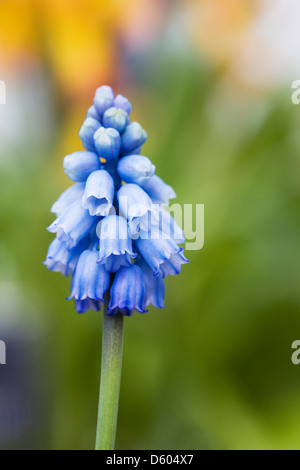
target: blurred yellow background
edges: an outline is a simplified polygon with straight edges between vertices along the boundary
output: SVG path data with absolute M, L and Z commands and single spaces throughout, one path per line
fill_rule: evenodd
M 101 314 L 92 311 L 79 317 L 70 302 L 66 302 L 70 280 L 48 271 L 42 264 L 52 237 L 45 230 L 53 219 L 49 208 L 69 182 L 62 168 L 63 155 L 82 148 L 77 134 L 97 86 L 109 84 L 132 101 L 134 115 L 150 136 L 143 151 L 157 167 L 157 173 L 176 189 L 179 203 L 205 204 L 205 248 L 186 253 L 191 261 L 178 276 L 166 280 L 166 310 L 150 309 L 149 313 L 126 318 L 123 370 L 117 442 L 118 449 L 300 449 L 300 368 L 291 363 L 291 343 L 300 338 L 299 283 L 300 194 L 299 190 L 300 108 L 291 103 L 291 82 L 300 78 L 298 51 L 300 44 L 299 20 L 300 6 L 296 0 L 175 0 L 43 0 L 5 0 L 0 3 L 0 80 L 6 81 L 6 105 L 0 105 L 0 307 L 0 339 L 7 343 L 7 366 L 0 366 L 0 448 L 51 449 L 91 449 L 94 445 L 101 353 Z

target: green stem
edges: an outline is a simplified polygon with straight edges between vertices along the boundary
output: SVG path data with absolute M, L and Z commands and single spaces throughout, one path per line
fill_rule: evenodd
M 102 346 L 101 377 L 100 388 L 98 419 L 97 423 L 96 450 L 113 450 L 115 445 L 115 439 L 117 423 L 120 387 L 122 363 L 123 339 L 123 315 L 119 314 L 114 316 L 107 316 L 105 307 L 103 321 Z

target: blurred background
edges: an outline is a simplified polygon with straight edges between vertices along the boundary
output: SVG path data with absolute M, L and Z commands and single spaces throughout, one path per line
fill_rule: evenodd
M 291 103 L 291 82 L 300 78 L 299 33 L 300 7 L 298 0 L 51 0 L 5 0 L 0 3 L 0 79 L 6 82 L 6 105 L 0 105 L 0 337 L 7 345 L 7 366 L 0 366 L 0 449 L 92 449 L 94 445 L 101 353 L 101 333 L 102 315 L 93 311 L 81 316 L 75 313 L 72 302 L 66 302 L 70 280 L 47 270 L 42 264 L 52 237 L 45 229 L 53 219 L 49 207 L 70 184 L 62 168 L 63 156 L 81 148 L 78 131 L 98 85 L 109 84 L 132 101 L 134 117 L 150 134 L 143 153 L 151 158 L 159 175 L 176 189 L 179 203 L 205 204 L 205 244 L 203 250 L 187 252 L 190 262 L 179 275 L 166 280 L 166 310 L 151 309 L 147 315 L 136 314 L 125 322 L 124 362 L 117 441 L 117 449 L 300 449 L 300 368 L 291 363 L 291 343 L 300 337 L 299 284 L 300 192 L 299 188 L 300 108 Z

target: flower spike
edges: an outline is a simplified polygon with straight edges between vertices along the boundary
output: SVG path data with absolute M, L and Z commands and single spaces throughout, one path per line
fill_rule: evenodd
M 64 276 L 73 275 L 71 298 L 75 298 L 76 311 L 83 313 L 91 309 L 100 310 L 102 303 L 107 300 L 109 316 L 120 314 L 131 316 L 135 310 L 144 314 L 149 304 L 163 309 L 165 292 L 165 276 L 179 274 L 182 265 L 188 262 L 179 246 L 185 241 L 183 231 L 164 207 L 176 194 L 172 187 L 155 174 L 156 168 L 148 157 L 141 155 L 141 148 L 147 139 L 147 134 L 140 124 L 130 120 L 132 106 L 129 100 L 120 94 L 116 96 L 110 86 L 101 86 L 96 91 L 92 105 L 88 110 L 79 132 L 84 149 L 66 156 L 63 163 L 64 170 L 74 184 L 64 191 L 50 209 L 58 217 L 47 229 L 57 236 L 50 245 L 44 264 L 52 271 L 61 272 Z

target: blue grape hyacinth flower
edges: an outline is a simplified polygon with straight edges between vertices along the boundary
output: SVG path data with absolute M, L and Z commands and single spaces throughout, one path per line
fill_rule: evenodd
M 93 103 L 88 110 L 79 132 L 84 150 L 65 156 L 63 164 L 64 170 L 74 184 L 61 194 L 50 210 L 58 217 L 47 229 L 57 236 L 50 245 L 44 264 L 51 270 L 72 276 L 71 294 L 68 299 L 74 298 L 77 311 L 83 313 L 90 309 L 99 310 L 103 302 L 107 302 L 107 315 L 120 314 L 131 316 L 135 310 L 144 314 L 149 304 L 163 309 L 165 292 L 164 277 L 180 273 L 181 265 L 188 262 L 180 245 L 185 242 L 183 231 L 163 206 L 168 205 L 169 200 L 176 197 L 175 190 L 155 174 L 156 169 L 148 157 L 139 154 L 147 138 L 147 134 L 140 124 L 130 120 L 132 106 L 128 99 L 121 95 L 115 96 L 111 86 L 102 86 L 96 91 Z

